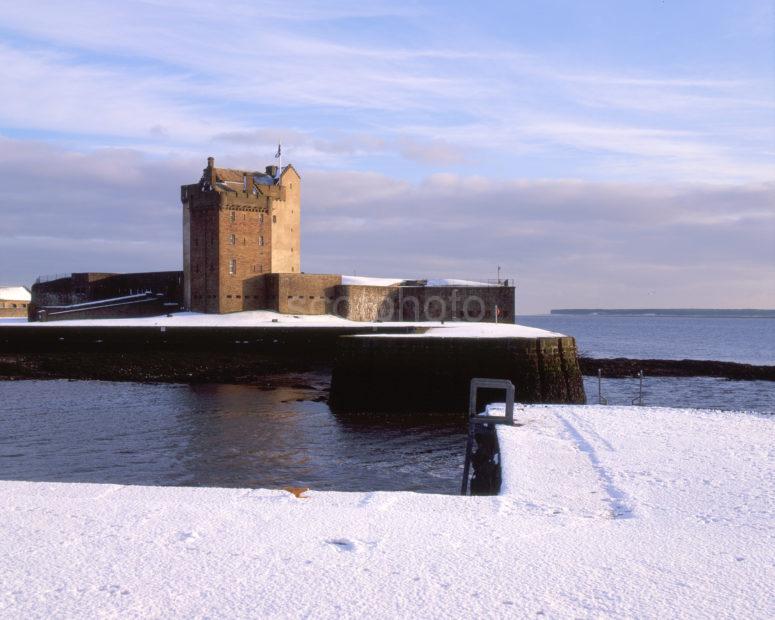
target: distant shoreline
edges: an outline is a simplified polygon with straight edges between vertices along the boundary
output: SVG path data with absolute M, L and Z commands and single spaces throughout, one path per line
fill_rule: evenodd
M 633 316 L 682 317 L 705 318 L 768 318 L 775 319 L 775 309 L 551 309 L 550 315 L 619 316 Z

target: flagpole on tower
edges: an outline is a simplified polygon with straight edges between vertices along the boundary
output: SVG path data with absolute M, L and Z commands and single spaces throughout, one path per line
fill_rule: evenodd
M 277 160 L 278 170 L 278 177 L 282 172 L 282 155 L 281 144 L 278 143 L 278 147 L 277 151 L 275 155 L 275 159 Z

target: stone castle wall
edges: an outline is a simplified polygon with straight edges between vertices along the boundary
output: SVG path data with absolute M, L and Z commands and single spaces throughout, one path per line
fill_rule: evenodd
M 498 321 L 513 322 L 515 306 L 515 288 L 508 286 L 393 286 L 381 287 L 358 285 L 341 285 L 336 288 L 333 311 L 340 316 L 357 321 L 449 321 L 453 320 L 495 322 L 497 307 Z
M 181 271 L 167 271 L 117 274 L 88 272 L 84 273 L 74 273 L 69 276 L 46 282 L 36 282 L 31 289 L 31 307 L 38 308 L 49 306 L 63 306 L 120 297 L 149 291 L 161 295 L 164 301 L 181 304 L 183 299 L 183 275 Z
M 307 274 L 273 273 L 263 276 L 266 283 L 266 308 L 285 314 L 310 315 L 332 314 L 335 300 L 335 290 L 341 283 L 341 276 L 329 274 Z

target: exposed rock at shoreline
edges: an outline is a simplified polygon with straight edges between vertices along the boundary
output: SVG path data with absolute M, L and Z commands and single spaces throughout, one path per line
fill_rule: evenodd
M 583 375 L 597 375 L 599 368 L 605 378 L 622 378 L 636 376 L 641 369 L 645 375 L 650 376 L 683 377 L 700 376 L 725 378 L 733 380 L 760 380 L 775 381 L 775 366 L 767 366 L 708 360 L 687 360 L 634 359 L 622 358 L 599 359 L 586 357 L 579 357 L 579 363 Z
M 249 384 L 270 389 L 277 386 L 277 376 L 297 372 L 319 371 L 330 373 L 331 360 L 290 358 L 216 353 L 187 352 L 185 356 L 173 352 L 157 352 L 151 353 L 56 353 L 0 354 L 0 380 L 37 379 L 69 379 L 177 383 L 232 383 Z M 760 380 L 775 381 L 775 367 L 706 360 L 663 360 L 619 358 L 605 359 L 578 357 L 581 373 L 587 376 L 596 376 L 599 368 L 605 378 L 624 378 L 636 376 L 641 369 L 646 376 L 681 377 L 701 376 L 725 378 L 733 380 Z

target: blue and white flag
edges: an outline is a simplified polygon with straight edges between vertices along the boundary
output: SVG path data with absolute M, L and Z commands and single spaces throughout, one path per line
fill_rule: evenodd
M 281 156 L 281 146 L 279 143 L 278 146 L 277 153 L 275 154 L 275 158 L 280 158 Z

